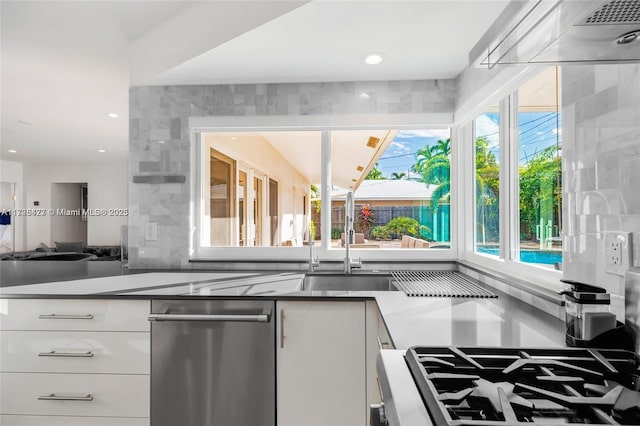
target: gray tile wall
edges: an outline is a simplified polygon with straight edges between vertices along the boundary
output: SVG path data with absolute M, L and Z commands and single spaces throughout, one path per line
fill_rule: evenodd
M 190 209 L 192 173 L 190 163 L 192 148 L 189 141 L 188 117 L 193 116 L 252 116 L 428 113 L 452 113 L 454 106 L 455 80 L 418 80 L 412 81 L 354 82 L 283 84 L 251 84 L 235 85 L 134 87 L 130 89 L 129 196 L 129 268 L 189 268 Z M 186 183 L 133 184 L 132 175 L 159 173 L 186 176 Z M 144 224 L 155 221 L 158 225 L 158 241 L 144 241 Z M 369 98 L 359 96 L 366 92 Z
M 640 263 L 640 64 L 624 65 L 568 66 L 562 68 L 563 142 L 563 208 L 565 228 L 563 274 L 565 278 L 603 286 L 613 293 L 620 295 L 624 294 L 624 277 L 605 272 L 604 253 L 604 234 L 610 231 L 624 231 L 633 233 L 633 248 L 636 267 Z

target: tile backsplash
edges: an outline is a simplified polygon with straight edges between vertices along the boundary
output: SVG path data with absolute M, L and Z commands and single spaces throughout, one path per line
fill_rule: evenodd
M 287 116 L 322 115 L 454 113 L 455 80 L 415 80 L 411 81 L 383 81 L 285 84 L 264 84 L 134 87 L 130 89 L 129 196 L 129 268 L 188 268 L 192 219 L 190 209 L 192 182 L 191 157 L 193 149 L 189 138 L 188 118 L 195 116 Z M 185 175 L 185 183 L 131 183 L 132 175 L 152 174 Z M 146 241 L 143 232 L 145 224 L 151 222 L 157 223 L 158 234 L 157 241 Z
M 619 65 L 562 66 L 563 174 L 563 212 L 565 227 L 563 262 L 563 274 L 564 278 L 598 285 L 617 295 L 624 295 L 624 277 L 606 272 L 604 236 L 607 232 L 623 231 L 632 233 L 632 263 L 640 264 L 640 66 L 636 64 Z

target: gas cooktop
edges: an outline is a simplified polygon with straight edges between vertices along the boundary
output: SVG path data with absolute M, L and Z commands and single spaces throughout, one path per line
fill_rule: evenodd
M 415 346 L 406 351 L 405 358 L 435 426 L 467 426 L 593 424 L 611 424 L 640 425 L 639 357 L 631 351 L 561 348 L 557 349 L 511 348 L 471 348 Z

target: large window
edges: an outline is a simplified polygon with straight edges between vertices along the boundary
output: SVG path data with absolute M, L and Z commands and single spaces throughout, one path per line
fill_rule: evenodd
M 521 268 L 522 262 L 550 269 L 560 269 L 562 262 L 562 208 L 561 155 L 562 151 L 559 67 L 549 67 L 538 71 L 535 75 L 504 98 L 481 114 L 474 120 L 475 168 L 475 252 L 500 258 L 509 263 L 508 267 Z
M 384 249 L 416 249 L 449 248 L 451 239 L 450 206 L 451 182 L 451 148 L 450 129 L 401 130 L 348 130 L 331 132 L 332 173 L 331 228 L 332 248 L 344 247 L 345 198 L 348 191 L 353 191 L 355 207 L 354 218 L 355 248 Z
M 518 143 L 519 209 L 519 245 L 516 259 L 522 262 L 559 267 L 562 260 L 562 215 L 561 160 L 562 144 L 561 135 L 560 90 L 559 71 L 558 67 L 549 67 L 518 89 Z
M 367 249 L 362 258 L 394 259 L 394 255 L 384 255 L 388 249 L 403 250 L 416 258 L 426 252 L 434 253 L 433 257 L 444 259 L 452 256 L 451 250 L 432 250 L 451 248 L 451 197 L 452 144 L 450 128 L 412 130 L 385 128 L 371 128 L 364 130 L 311 130 L 231 132 L 202 132 L 199 137 L 200 201 L 195 204 L 197 233 L 194 241 L 196 256 L 243 257 L 255 255 L 258 259 L 277 255 L 264 248 L 287 247 L 308 247 L 310 238 L 323 259 L 340 259 L 345 245 L 345 201 L 349 192 L 353 192 L 355 204 L 353 250 Z M 291 259 L 308 258 L 308 250 L 290 251 Z
M 499 105 L 495 104 L 474 120 L 475 162 L 476 235 L 476 251 L 488 255 L 499 256 L 500 244 L 500 181 L 499 174 L 500 168 L 499 163 L 500 155 L 500 120 Z

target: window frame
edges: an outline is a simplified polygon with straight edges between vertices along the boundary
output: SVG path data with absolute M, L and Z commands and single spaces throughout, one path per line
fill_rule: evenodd
M 563 286 L 559 281 L 562 277 L 562 272 L 533 264 L 519 262 L 519 168 L 518 91 L 521 86 L 540 72 L 542 68 L 535 68 L 524 73 L 511 84 L 473 110 L 473 118 L 459 128 L 460 140 L 467 142 L 461 169 L 461 180 L 471 189 L 465 192 L 465 198 L 470 204 L 471 208 L 465 209 L 463 245 L 460 249 L 461 259 L 491 271 L 492 270 L 524 280 L 535 286 L 556 292 L 562 290 Z M 475 226 L 476 222 L 475 165 L 475 117 L 483 113 L 485 109 L 499 101 L 500 125 L 500 243 L 500 254 L 496 256 L 476 252 L 476 243 Z
M 452 148 L 451 155 L 451 191 L 450 240 L 451 248 L 434 250 L 424 249 L 407 250 L 395 249 L 380 249 L 376 250 L 352 249 L 352 256 L 361 258 L 363 262 L 372 261 L 387 261 L 391 262 L 412 261 L 458 261 L 458 224 L 459 218 L 457 205 L 458 199 L 457 160 L 460 151 L 454 130 L 452 113 L 434 113 L 432 114 L 394 114 L 354 115 L 247 117 L 189 117 L 189 124 L 193 154 L 191 160 L 191 205 L 190 224 L 192 231 L 190 239 L 190 260 L 249 261 L 307 262 L 309 258 L 309 247 L 205 247 L 200 244 L 201 219 L 203 218 L 203 193 L 202 176 L 200 172 L 204 147 L 202 134 L 212 132 L 320 131 L 322 135 L 322 151 L 321 160 L 324 173 L 330 163 L 330 132 L 336 130 L 364 130 L 393 129 L 408 130 L 438 128 L 450 128 Z M 344 257 L 344 249 L 329 248 L 323 233 L 323 245 L 313 249 L 322 261 L 342 261 Z M 322 230 L 330 230 L 330 226 L 324 226 L 328 216 L 322 214 Z M 327 194 L 323 189 L 321 196 L 323 204 Z M 326 179 L 323 173 L 323 184 Z

